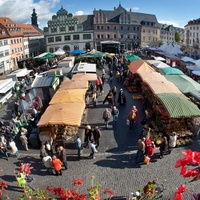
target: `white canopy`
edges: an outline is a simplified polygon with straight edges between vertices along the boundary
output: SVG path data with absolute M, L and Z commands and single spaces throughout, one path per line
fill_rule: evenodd
M 65 51 L 60 48 L 53 53 L 56 55 L 64 55 L 65 53 Z
M 198 76 L 200 76 L 200 71 L 192 71 L 192 73 Z
M 200 59 L 198 60 L 196 60 L 195 63 L 196 66 L 200 67 Z
M 165 58 L 158 56 L 160 57 L 152 56 L 155 60 L 160 61 L 165 61 Z

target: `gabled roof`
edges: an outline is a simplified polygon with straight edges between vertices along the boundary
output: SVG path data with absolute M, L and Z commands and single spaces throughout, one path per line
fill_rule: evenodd
M 30 24 L 18 24 L 18 27 L 20 27 L 22 32 L 24 36 L 42 36 L 42 34 L 35 28 L 36 27 Z
M 76 15 L 78 16 L 74 16 L 74 18 L 77 18 L 78 22 L 79 23 L 83 24 L 83 30 L 93 30 L 93 19 L 94 15 Z

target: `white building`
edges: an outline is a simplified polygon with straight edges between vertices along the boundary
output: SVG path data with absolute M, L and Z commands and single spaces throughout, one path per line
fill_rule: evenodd
M 61 7 L 61 8 L 57 13 L 57 14 L 52 16 L 52 20 L 48 21 L 48 27 L 44 27 L 44 33 L 46 44 L 46 51 L 49 52 L 53 52 L 60 48 L 68 52 L 78 49 L 85 50 L 89 49 L 93 49 L 93 15 L 88 15 L 74 16 Z
M 1 74 L 10 69 L 11 58 L 10 49 L 9 40 L 7 39 L 3 39 L 1 40 L 0 41 L 0 74 Z
M 198 58 L 200 55 L 200 18 L 198 19 L 197 19 L 189 21 L 185 27 L 185 43 L 187 51 L 188 54 L 189 52 L 189 55 L 195 57 L 193 58 Z

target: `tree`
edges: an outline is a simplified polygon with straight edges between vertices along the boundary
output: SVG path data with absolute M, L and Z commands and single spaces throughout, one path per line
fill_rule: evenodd
M 175 42 L 180 42 L 180 33 L 179 32 L 175 32 Z

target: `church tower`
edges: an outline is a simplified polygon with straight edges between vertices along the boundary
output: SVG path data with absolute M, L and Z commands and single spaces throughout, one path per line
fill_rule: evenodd
M 31 24 L 34 26 L 38 27 L 37 20 L 37 12 L 36 14 L 35 9 L 34 7 L 31 19 Z

